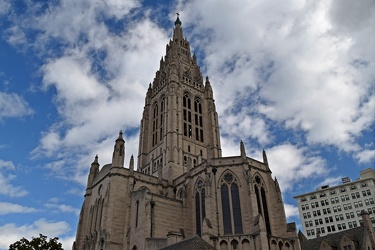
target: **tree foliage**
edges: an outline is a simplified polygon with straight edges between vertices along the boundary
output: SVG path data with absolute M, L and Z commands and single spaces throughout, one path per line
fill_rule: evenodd
M 39 233 L 39 237 L 32 237 L 32 240 L 30 241 L 25 238 L 23 238 L 9 246 L 9 250 L 63 250 L 62 245 L 62 244 L 58 242 L 59 237 L 50 238 L 48 242 L 47 240 L 47 236 L 40 234 Z

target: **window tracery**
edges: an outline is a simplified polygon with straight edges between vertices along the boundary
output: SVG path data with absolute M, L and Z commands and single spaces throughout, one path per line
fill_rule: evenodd
M 221 180 L 221 196 L 222 210 L 223 220 L 224 234 L 234 234 L 243 233 L 242 222 L 242 217 L 241 212 L 239 190 L 238 186 L 238 182 L 234 175 L 230 172 L 226 172 L 223 176 Z
M 265 189 L 265 185 L 263 180 L 260 175 L 256 174 L 254 178 L 255 182 L 254 187 L 255 195 L 256 193 L 257 205 L 259 214 L 262 214 L 265 221 L 267 233 L 269 235 L 271 235 L 271 229 L 269 215 L 268 210 L 267 197 Z
M 152 131 L 153 137 L 152 142 L 152 146 L 155 146 L 157 144 L 158 136 L 157 138 L 158 128 L 158 104 L 159 103 L 155 102 L 153 110 L 153 122 Z
M 202 223 L 205 217 L 206 217 L 205 202 L 205 187 L 203 179 L 199 178 L 196 185 L 195 198 L 195 205 L 196 225 L 196 234 L 200 236 L 201 236 L 202 232 Z

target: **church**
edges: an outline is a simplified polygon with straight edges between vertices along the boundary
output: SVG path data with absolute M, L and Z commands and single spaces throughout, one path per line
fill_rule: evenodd
M 250 249 L 254 250 L 277 249 L 300 249 L 295 223 L 287 223 L 281 192 L 277 179 L 273 179 L 266 154 L 263 150 L 263 161 L 259 161 L 247 156 L 243 141 L 239 142 L 239 156 L 222 157 L 218 116 L 216 110 L 212 87 L 208 77 L 202 76 L 195 54 L 191 54 L 189 41 L 183 36 L 182 24 L 178 16 L 174 24 L 173 37 L 166 46 L 166 54 L 160 61 L 160 67 L 147 90 L 142 118 L 140 124 L 139 146 L 136 170 L 133 155 L 127 168 L 124 164 L 125 152 L 125 141 L 121 131 L 114 143 L 112 162 L 100 167 L 97 155 L 90 167 L 85 195 L 79 218 L 76 238 L 73 246 L 74 250 L 110 250 L 203 249 Z

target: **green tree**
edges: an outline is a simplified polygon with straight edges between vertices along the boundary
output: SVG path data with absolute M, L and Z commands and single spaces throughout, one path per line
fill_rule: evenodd
M 59 237 L 50 238 L 48 242 L 47 240 L 47 236 L 40 234 L 39 233 L 39 237 L 32 237 L 32 240 L 30 241 L 24 238 L 23 238 L 9 246 L 9 250 L 63 250 L 62 245 L 62 244 L 58 242 Z

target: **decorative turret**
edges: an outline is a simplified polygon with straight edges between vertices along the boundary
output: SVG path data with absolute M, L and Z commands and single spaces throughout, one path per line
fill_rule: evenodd
M 123 138 L 123 134 L 121 130 L 119 133 L 119 136 L 115 143 L 112 160 L 112 167 L 123 167 L 124 165 L 125 152 L 125 148 L 124 146 L 125 142 Z
M 87 188 L 91 187 L 93 184 L 93 182 L 95 178 L 99 172 L 99 166 L 100 166 L 98 162 L 98 155 L 96 155 L 96 156 L 93 163 L 91 164 L 89 176 L 88 177 Z

